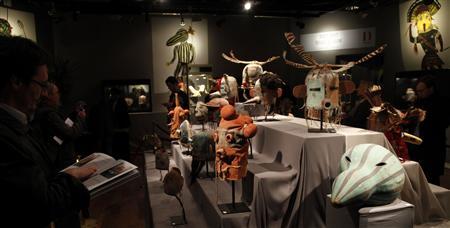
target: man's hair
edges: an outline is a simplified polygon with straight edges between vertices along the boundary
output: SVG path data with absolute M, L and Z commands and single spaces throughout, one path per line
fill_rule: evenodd
M 178 80 L 173 76 L 169 76 L 165 81 L 166 84 L 170 83 L 171 84 L 178 84 Z
M 435 86 L 435 77 L 432 75 L 426 75 L 418 79 L 417 84 L 420 82 L 424 83 L 425 84 L 427 88 L 434 88 Z
M 38 67 L 48 63 L 49 57 L 45 50 L 40 47 L 33 41 L 23 37 L 15 36 L 8 37 L 4 36 L 0 36 L 0 89 L 2 89 L 12 79 L 18 80 L 24 83 L 29 83 L 31 79 L 37 72 Z

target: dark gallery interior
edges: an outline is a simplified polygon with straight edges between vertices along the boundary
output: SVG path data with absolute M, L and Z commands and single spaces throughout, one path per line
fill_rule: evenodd
M 85 228 L 156 227 L 450 227 L 450 112 L 447 106 L 450 100 L 450 2 L 446 0 L 313 0 L 291 1 L 258 0 L 0 0 L 0 181 L 2 188 L 0 194 L 2 227 L 81 227 Z

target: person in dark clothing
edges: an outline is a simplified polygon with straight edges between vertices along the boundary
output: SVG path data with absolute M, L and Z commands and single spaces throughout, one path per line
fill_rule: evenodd
M 112 155 L 112 142 L 113 128 L 112 105 L 109 104 L 109 100 L 106 94 L 102 92 L 100 102 L 93 106 L 90 110 L 89 114 L 86 119 L 87 125 L 93 142 L 91 148 L 92 151 L 101 151 L 107 154 Z
M 166 104 L 165 105 L 169 111 L 173 110 L 175 107 L 175 93 L 178 93 L 178 97 L 180 104 L 180 106 L 184 109 L 189 109 L 189 99 L 187 94 L 178 87 L 178 80 L 173 76 L 169 76 L 165 81 L 166 84 L 168 88 L 171 92 L 168 103 Z
M 60 100 L 59 89 L 54 83 L 48 83 L 46 90 L 46 93 L 42 94 L 41 101 L 35 113 L 32 125 L 36 130 L 40 132 L 40 136 L 50 152 L 49 156 L 56 164 L 56 169 L 62 169 L 76 162 L 77 155 L 76 157 L 74 146 L 74 142 L 83 132 L 85 128 L 84 120 L 86 116 L 86 113 L 84 109 L 77 110 L 77 115 L 71 118 L 66 118 L 59 112 Z
M 117 159 L 123 159 L 129 161 L 130 159 L 129 131 L 130 125 L 130 119 L 128 113 L 128 107 L 124 97 L 122 91 L 116 88 L 112 88 L 110 93 L 110 97 L 109 104 L 111 105 L 112 117 L 113 130 L 112 139 L 112 155 Z
M 0 218 L 3 227 L 47 227 L 51 221 L 63 217 L 69 213 L 77 212 L 83 208 L 87 208 L 89 203 L 89 193 L 80 180 L 85 179 L 97 170 L 93 167 L 86 167 L 69 169 L 62 172 L 56 171 L 44 146 L 32 136 L 33 130 L 28 123 L 35 110 L 42 91 L 45 87 L 48 77 L 46 52 L 31 40 L 21 37 L 6 37 L 0 36 L 0 146 L 1 150 L 0 165 Z
M 372 92 L 369 90 L 373 87 L 371 82 L 367 81 L 361 81 L 358 87 L 357 92 L 358 100 L 356 100 L 354 106 L 349 112 L 347 117 L 343 120 L 343 124 L 346 125 L 359 128 L 366 129 L 368 128 L 367 124 L 368 122 L 368 118 L 371 113 L 371 109 L 373 106 L 377 106 L 381 105 L 381 91 L 376 91 Z M 370 103 L 374 102 L 375 104 Z M 369 98 L 368 96 L 372 96 Z
M 53 83 L 47 83 L 47 86 L 41 95 L 41 100 L 35 113 L 32 122 L 32 126 L 38 134 L 39 139 L 45 144 L 50 158 L 55 164 L 56 170 L 61 170 L 76 162 L 77 156 L 75 152 L 75 148 L 74 143 L 77 138 L 81 136 L 85 128 L 84 121 L 86 114 L 84 109 L 78 109 L 76 115 L 72 115 L 71 118 L 65 118 L 63 114 L 58 110 L 60 106 L 60 97 L 59 88 Z M 74 212 L 54 221 L 56 228 L 77 228 L 81 227 L 79 216 L 78 212 Z
M 412 146 L 410 154 L 411 159 L 419 162 L 429 182 L 438 185 L 440 184 L 440 176 L 444 174 L 446 151 L 446 129 L 450 123 L 450 113 L 442 107 L 450 102 L 437 94 L 435 90 L 434 78 L 431 76 L 424 76 L 417 81 L 416 88 L 417 98 L 416 107 L 426 111 L 425 119 L 419 124 L 418 131 L 418 136 L 423 140 L 422 144 L 416 147 Z

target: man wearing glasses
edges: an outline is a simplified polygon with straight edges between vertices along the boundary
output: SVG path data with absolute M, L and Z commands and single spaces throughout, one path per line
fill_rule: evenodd
M 21 37 L 8 37 L 0 36 L 0 146 L 1 150 L 0 161 L 0 211 L 0 218 L 3 227 L 43 227 L 48 226 L 50 222 L 86 207 L 89 202 L 89 193 L 80 181 L 96 171 L 95 167 L 71 169 L 61 172 L 57 172 L 50 161 L 45 147 L 31 136 L 32 132 L 28 122 L 35 111 L 48 78 L 47 57 L 46 52 L 32 41 Z

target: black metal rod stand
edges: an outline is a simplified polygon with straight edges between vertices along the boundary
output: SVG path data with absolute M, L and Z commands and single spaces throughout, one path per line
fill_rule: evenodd
M 175 197 L 176 197 L 182 208 L 182 216 L 185 223 L 186 224 L 187 224 L 187 220 L 186 219 L 184 206 L 180 198 L 176 195 Z
M 235 201 L 235 182 L 233 179 L 232 184 L 232 204 L 233 208 L 236 208 Z

